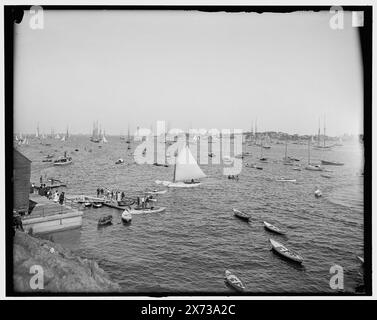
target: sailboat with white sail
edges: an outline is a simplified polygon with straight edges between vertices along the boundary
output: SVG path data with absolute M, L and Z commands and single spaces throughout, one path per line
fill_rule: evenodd
M 173 180 L 172 182 L 166 181 L 156 181 L 157 184 L 162 184 L 169 187 L 186 188 L 198 187 L 202 183 L 196 180 L 206 177 L 193 156 L 187 143 L 178 153 L 175 160 Z
M 107 143 L 108 141 L 106 138 L 105 134 L 105 130 L 104 129 L 102 137 L 102 141 L 103 143 Z

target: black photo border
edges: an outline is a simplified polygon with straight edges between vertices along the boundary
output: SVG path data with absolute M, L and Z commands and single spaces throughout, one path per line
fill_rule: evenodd
M 6 259 L 5 263 L 6 273 L 6 297 L 99 297 L 114 296 L 137 297 L 141 296 L 154 297 L 166 297 L 185 296 L 189 297 L 206 296 L 223 297 L 225 293 L 197 292 L 176 293 L 168 292 L 153 293 L 149 292 L 131 293 L 124 292 L 106 293 L 99 292 L 95 293 L 47 293 L 42 292 L 30 293 L 24 293 L 13 291 L 13 247 L 12 224 L 13 200 L 13 183 L 12 179 L 13 169 L 13 107 L 14 23 L 22 19 L 22 11 L 31 9 L 31 6 L 23 5 L 4 5 L 4 84 L 5 104 L 4 108 L 5 124 L 5 194 L 6 198 L 5 207 L 6 222 L 5 229 Z M 364 274 L 365 293 L 361 296 L 372 296 L 372 6 L 342 6 L 344 11 L 364 11 L 364 27 L 358 28 L 362 55 L 364 90 L 364 157 L 365 161 L 364 168 Z M 151 10 L 222 12 L 274 12 L 285 13 L 297 11 L 329 11 L 332 6 L 217 6 L 197 6 L 185 5 L 181 6 L 161 5 L 126 5 L 122 6 L 100 5 L 48 5 L 41 7 L 45 10 Z M 333 294 L 325 293 L 278 293 L 249 293 L 245 294 L 233 293 L 226 294 L 226 296 L 239 297 L 244 296 L 252 298 L 254 296 L 357 296 L 361 294 L 343 293 L 337 292 Z

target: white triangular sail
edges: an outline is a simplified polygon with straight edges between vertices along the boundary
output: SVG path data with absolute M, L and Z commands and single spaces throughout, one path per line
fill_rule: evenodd
M 176 159 L 175 168 L 175 177 L 174 182 L 179 181 L 186 181 L 194 179 L 204 178 L 206 176 L 201 169 L 194 158 L 187 144 L 178 154 Z

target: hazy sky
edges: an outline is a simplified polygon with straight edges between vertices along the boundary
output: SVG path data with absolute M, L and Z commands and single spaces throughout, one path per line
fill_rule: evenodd
M 64 133 L 68 125 L 71 133 L 91 133 L 93 121 L 98 120 L 108 134 L 126 133 L 128 124 L 134 129 L 137 125 L 148 128 L 158 120 L 169 121 L 172 128 L 238 128 L 249 130 L 257 118 L 258 131 L 272 130 L 303 134 L 312 134 L 318 132 L 318 119 L 326 114 L 327 134 L 362 133 L 363 91 L 361 56 L 357 28 L 351 28 L 351 16 L 346 16 L 344 30 L 332 30 L 329 26 L 330 13 L 297 12 L 292 14 L 208 13 L 193 11 L 104 11 L 44 11 L 44 30 L 32 30 L 29 26 L 30 15 L 27 11 L 21 24 L 15 26 L 15 102 L 14 119 L 16 132 L 35 132 L 38 122 L 41 131 L 48 133 L 53 129 Z

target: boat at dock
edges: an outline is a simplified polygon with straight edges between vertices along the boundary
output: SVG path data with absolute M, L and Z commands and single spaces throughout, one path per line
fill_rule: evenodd
M 93 205 L 94 208 L 101 208 L 102 207 L 102 203 L 98 202 L 100 203 L 94 202 Z
M 248 221 L 252 218 L 251 217 L 249 214 L 245 213 L 233 208 L 233 212 L 235 216 L 243 220 Z
M 241 292 L 245 291 L 245 287 L 239 278 L 228 270 L 225 270 L 225 281 L 233 288 L 237 291 Z
M 124 199 L 117 201 L 118 206 L 130 206 L 134 204 L 135 202 L 135 200 L 133 199 Z
M 264 225 L 265 229 L 266 229 L 273 232 L 278 234 L 283 235 L 286 233 L 279 228 L 265 221 L 264 220 Z
M 140 206 L 141 207 L 135 207 L 128 211 L 132 214 L 141 214 L 156 213 L 160 213 L 165 211 L 167 209 L 164 207 L 144 207 L 144 208 Z
M 297 253 L 289 249 L 283 245 L 276 241 L 272 239 L 270 239 L 270 242 L 273 250 L 284 257 L 289 259 L 293 261 L 301 264 L 303 261 L 303 257 L 302 257 Z
M 132 215 L 130 211 L 128 210 L 130 209 L 125 209 L 127 210 L 124 210 L 121 216 L 122 221 L 126 223 L 127 223 L 131 222 L 132 218 Z

